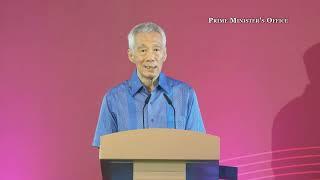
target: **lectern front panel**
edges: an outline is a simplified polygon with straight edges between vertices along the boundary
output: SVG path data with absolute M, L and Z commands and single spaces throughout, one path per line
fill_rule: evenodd
M 219 179 L 219 165 L 218 161 L 185 161 L 187 162 L 179 161 L 167 166 L 162 166 L 166 164 L 164 160 L 163 163 L 151 164 L 153 163 L 145 164 L 139 164 L 135 167 L 138 172 L 135 177 L 142 178 L 142 180 L 171 180 L 172 179 L 177 180 L 181 180 L 182 175 L 185 178 L 182 180 L 215 180 Z M 101 160 L 101 165 L 103 180 L 134 180 L 134 161 L 118 160 L 120 161 Z M 144 169 L 148 172 L 145 174 L 141 173 Z M 160 173 L 156 172 L 160 168 Z M 182 166 L 181 162 L 186 163 Z M 166 176 L 164 179 L 162 175 Z M 147 179 L 142 176 L 148 177 Z M 160 176 L 162 179 L 159 179 Z
M 134 161 L 133 170 L 133 180 L 185 180 L 186 178 L 186 165 L 184 161 L 168 161 L 162 160 L 158 161 L 144 160 L 136 161 Z

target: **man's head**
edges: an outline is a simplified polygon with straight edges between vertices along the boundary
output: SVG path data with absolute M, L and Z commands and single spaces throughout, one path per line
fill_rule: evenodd
M 167 57 L 166 50 L 166 37 L 164 32 L 162 28 L 156 24 L 151 22 L 146 23 L 142 23 L 137 25 L 132 29 L 128 35 L 128 44 L 129 42 L 128 56 L 129 60 L 136 65 L 139 78 L 147 79 L 153 81 L 158 78 L 162 68 L 162 66 Z

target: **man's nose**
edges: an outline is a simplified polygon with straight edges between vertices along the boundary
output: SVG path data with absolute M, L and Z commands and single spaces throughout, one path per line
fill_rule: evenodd
M 147 55 L 146 60 L 149 61 L 155 61 L 156 59 L 156 53 L 152 51 L 148 52 Z

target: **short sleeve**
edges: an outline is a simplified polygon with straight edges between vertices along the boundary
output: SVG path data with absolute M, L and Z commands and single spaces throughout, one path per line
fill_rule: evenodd
M 113 115 L 112 113 L 110 104 L 111 104 L 107 94 L 103 97 L 103 99 L 101 104 L 99 116 L 95 132 L 94 137 L 92 144 L 92 146 L 96 147 L 100 147 L 100 137 L 104 135 L 112 133 L 117 131 L 117 123 L 116 119 Z
M 188 112 L 186 124 L 186 130 L 190 130 L 200 132 L 206 133 L 206 131 L 204 127 L 204 125 L 201 114 L 197 98 L 195 91 L 191 88 L 190 93 L 190 95 L 188 101 Z

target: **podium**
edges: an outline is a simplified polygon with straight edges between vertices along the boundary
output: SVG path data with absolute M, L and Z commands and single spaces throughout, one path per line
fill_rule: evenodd
M 102 175 L 104 180 L 207 180 L 220 179 L 219 170 L 220 148 L 220 141 L 219 137 L 202 133 L 191 131 L 173 129 L 155 128 L 150 129 L 129 130 L 101 136 L 100 143 L 99 157 L 101 164 Z

